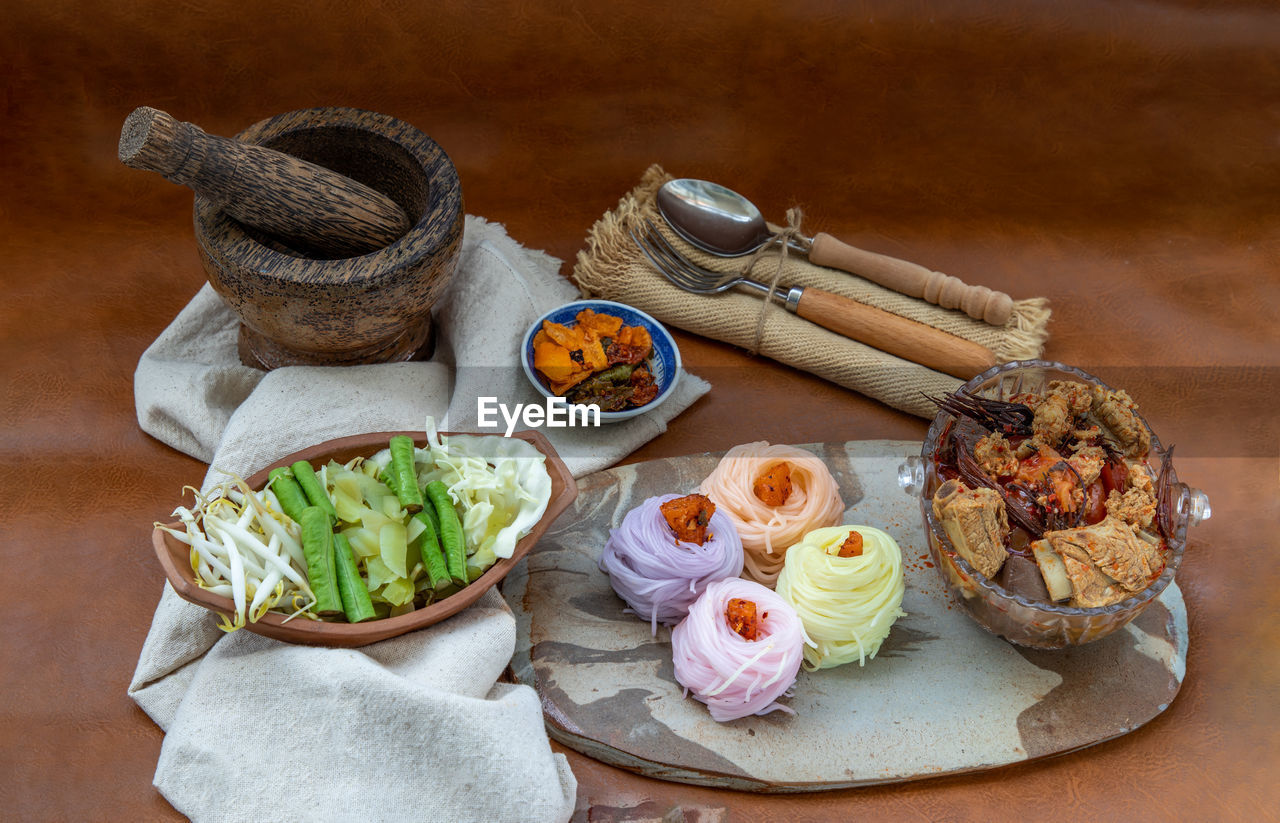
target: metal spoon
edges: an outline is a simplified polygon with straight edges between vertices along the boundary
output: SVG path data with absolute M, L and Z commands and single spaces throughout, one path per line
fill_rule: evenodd
M 1012 299 L 1006 294 L 980 286 L 970 286 L 955 278 L 910 262 L 855 248 L 825 233 L 820 233 L 813 238 L 801 237 L 788 245 L 794 250 L 807 255 L 812 263 L 853 273 L 898 292 L 947 308 L 959 309 L 972 317 L 1000 327 L 1007 322 L 1012 311 Z M 695 247 L 715 256 L 738 257 L 753 253 L 772 237 L 763 215 L 753 203 L 733 190 L 709 181 L 684 178 L 669 181 L 659 188 L 656 199 L 659 211 L 674 231 Z

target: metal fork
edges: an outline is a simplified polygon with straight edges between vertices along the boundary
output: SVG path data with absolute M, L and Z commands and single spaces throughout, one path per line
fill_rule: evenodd
M 792 313 L 797 312 L 804 288 L 772 289 L 767 285 L 742 276 L 731 276 L 702 268 L 685 257 L 666 240 L 650 220 L 644 222 L 644 233 L 638 235 L 634 229 L 629 229 L 629 233 L 641 251 L 657 269 L 661 273 L 676 286 L 693 293 L 706 295 L 719 293 L 739 285 L 748 286 L 766 295 L 772 293 L 780 299 L 787 310 Z
M 677 287 L 694 294 L 713 295 L 737 286 L 746 286 L 767 295 L 771 293 L 780 299 L 787 310 L 829 330 L 897 356 L 964 379 L 969 379 L 996 364 L 993 352 L 981 345 L 930 326 L 820 289 L 809 287 L 781 286 L 776 289 L 743 276 L 726 275 L 703 268 L 687 258 L 668 241 L 651 221 L 646 220 L 642 231 L 629 229 L 630 236 L 655 269 Z

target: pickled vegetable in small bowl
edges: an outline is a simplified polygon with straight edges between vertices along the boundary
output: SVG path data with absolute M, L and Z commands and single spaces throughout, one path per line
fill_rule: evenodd
M 532 386 L 546 398 L 562 398 L 567 404 L 598 405 L 601 423 L 617 422 L 643 414 L 659 406 L 675 390 L 681 369 L 680 353 L 673 337 L 656 319 L 637 309 L 618 302 L 602 300 L 578 300 L 543 314 L 530 326 L 521 343 L 521 364 Z

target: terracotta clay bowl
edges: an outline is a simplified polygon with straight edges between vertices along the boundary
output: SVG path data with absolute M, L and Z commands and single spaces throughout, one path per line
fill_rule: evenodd
M 337 259 L 238 223 L 207 198 L 197 195 L 194 204 L 195 236 L 209 283 L 241 318 L 240 357 L 245 364 L 266 369 L 287 365 L 349 365 L 417 359 L 430 355 L 430 311 L 455 272 L 465 219 L 457 170 L 441 147 L 424 133 L 394 117 L 351 108 L 318 108 L 289 112 L 258 122 L 237 135 L 238 140 L 268 147 L 326 167 L 373 188 L 395 201 L 409 217 L 411 228 L 397 240 L 368 254 Z
M 542 434 L 534 431 L 520 431 L 511 436 L 527 441 L 543 454 L 552 485 L 551 496 L 544 514 L 527 535 L 519 540 L 510 558 L 500 559 L 479 578 L 460 591 L 438 602 L 404 615 L 353 624 L 342 622 L 324 622 L 297 617 L 285 623 L 287 615 L 268 612 L 260 620 L 246 624 L 246 630 L 277 639 L 300 644 L 339 647 L 356 647 L 397 636 L 438 623 L 471 605 L 483 594 L 502 580 L 528 553 L 555 519 L 571 504 L 577 494 L 576 482 L 554 449 Z M 157 527 L 153 532 L 153 545 L 168 580 L 180 598 L 228 617 L 234 613 L 233 601 L 198 587 L 190 562 L 190 548 Z M 260 489 L 266 484 L 270 470 L 303 459 L 318 464 L 332 459 L 341 463 L 362 455 L 371 455 L 384 448 L 391 437 L 400 434 L 411 436 L 420 447 L 426 442 L 424 433 L 408 431 L 359 434 L 325 442 L 283 457 L 245 480 L 252 489 Z M 181 531 L 181 523 L 166 524 Z M 501 437 L 495 434 L 477 434 L 486 437 Z

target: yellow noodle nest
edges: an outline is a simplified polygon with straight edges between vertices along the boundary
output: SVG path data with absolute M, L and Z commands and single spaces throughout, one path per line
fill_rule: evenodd
M 797 610 L 810 642 L 804 649 L 805 668 L 811 670 L 834 667 L 857 660 L 861 666 L 876 654 L 896 619 L 906 615 L 901 609 L 904 587 L 901 550 L 894 539 L 882 530 L 867 526 L 836 526 L 809 531 L 799 543 L 787 549 L 784 567 L 777 581 L 776 591 Z M 859 532 L 864 540 L 861 556 L 838 557 L 839 549 L 853 530 Z

